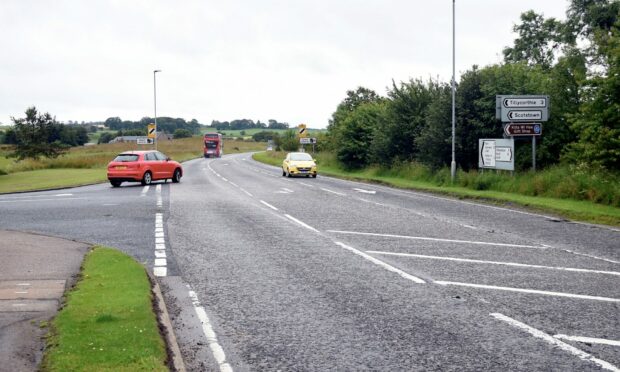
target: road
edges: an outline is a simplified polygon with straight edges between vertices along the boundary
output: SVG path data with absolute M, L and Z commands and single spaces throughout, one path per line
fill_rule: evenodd
M 247 153 L 216 159 L 199 159 L 184 163 L 185 175 L 180 184 L 112 188 L 105 184 L 60 191 L 0 196 L 0 227 L 26 231 L 33 231 L 118 247 L 133 255 L 156 273 L 164 291 L 188 370 L 310 370 L 314 371 L 377 370 L 563 370 L 617 370 L 620 365 L 620 231 L 561 220 L 547 216 L 419 193 L 322 177 L 289 179 L 281 176 L 280 169 L 253 162 Z

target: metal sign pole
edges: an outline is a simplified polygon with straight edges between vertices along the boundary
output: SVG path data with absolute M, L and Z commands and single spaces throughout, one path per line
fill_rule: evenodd
M 532 136 L 532 169 L 535 173 L 536 169 L 536 136 Z

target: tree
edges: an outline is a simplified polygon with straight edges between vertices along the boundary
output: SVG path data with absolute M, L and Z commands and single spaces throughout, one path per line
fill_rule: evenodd
M 66 152 L 69 146 L 61 143 L 60 140 L 51 141 L 55 125 L 58 123 L 49 113 L 39 114 L 34 106 L 27 109 L 25 113 L 27 117 L 18 119 L 10 117 L 14 124 L 14 129 L 17 141 L 14 151 L 7 156 L 17 158 L 17 160 L 22 160 L 27 158 L 38 159 L 42 157 L 55 158 Z
M 189 130 L 180 128 L 182 129 L 176 129 L 173 134 L 173 135 L 175 139 L 186 138 L 192 137 L 192 134 Z
M 104 144 L 108 143 L 116 137 L 115 135 L 109 132 L 102 133 L 98 140 L 98 144 Z
M 351 113 L 346 116 L 340 125 L 339 131 L 341 136 L 338 148 L 336 153 L 339 162 L 349 169 L 355 169 L 364 167 L 370 164 L 372 155 L 371 150 L 372 141 L 378 124 L 382 121 L 385 115 L 384 105 L 379 102 L 359 103 Z

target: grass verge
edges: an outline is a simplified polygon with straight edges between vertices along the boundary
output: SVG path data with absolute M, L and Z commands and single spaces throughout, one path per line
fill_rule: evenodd
M 495 204 L 526 207 L 538 211 L 549 213 L 573 220 L 616 226 L 620 226 L 620 208 L 587 201 L 537 196 L 531 196 L 515 193 L 490 190 L 476 190 L 460 186 L 453 186 L 437 185 L 429 181 L 419 180 L 391 174 L 376 168 L 372 168 L 356 171 L 350 171 L 342 170 L 329 159 L 319 158 L 319 174 L 365 182 L 377 183 L 405 189 L 411 189 L 432 192 L 456 197 L 489 201 Z M 272 165 L 281 166 L 285 153 L 269 152 L 260 152 L 253 155 L 255 160 Z
M 156 318 L 152 306 L 151 286 L 144 268 L 130 257 L 116 250 L 103 247 L 95 247 L 86 257 L 83 264 L 82 277 L 73 290 L 67 295 L 66 304 L 51 323 L 47 350 L 41 367 L 41 371 L 167 371 L 166 361 L 167 357 L 164 341 L 160 335 Z

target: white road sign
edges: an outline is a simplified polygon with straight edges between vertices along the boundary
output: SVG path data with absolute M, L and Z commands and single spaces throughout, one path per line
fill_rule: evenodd
M 542 111 L 538 110 L 535 111 L 533 110 L 524 111 L 520 110 L 512 110 L 507 112 L 507 118 L 511 121 L 527 121 L 542 120 Z
M 508 139 L 479 139 L 479 168 L 495 169 L 510 170 L 514 170 L 514 141 L 513 137 Z
M 300 144 L 310 144 L 311 142 L 311 138 L 303 137 L 298 140 L 300 140 Z
M 504 98 L 502 102 L 503 107 L 510 108 L 540 108 L 547 107 L 547 97 L 538 97 L 536 98 Z
M 139 145 L 153 144 L 153 140 L 152 138 L 144 137 L 138 137 L 136 140 Z
M 502 95 L 496 95 L 496 117 L 505 123 L 518 122 L 547 121 L 550 101 L 548 96 L 540 95 L 526 95 L 522 96 Z

